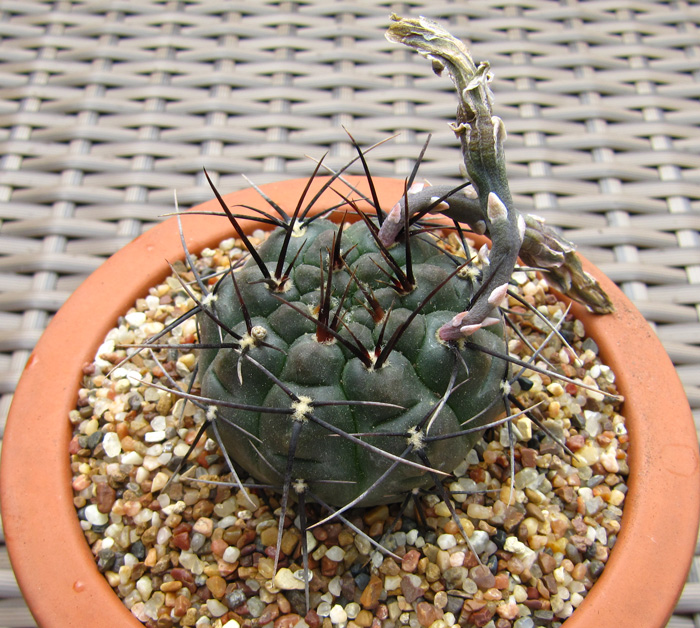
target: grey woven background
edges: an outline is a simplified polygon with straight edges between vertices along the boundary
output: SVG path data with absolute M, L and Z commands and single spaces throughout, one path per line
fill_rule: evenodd
M 439 20 L 470 45 L 476 58 L 492 61 L 498 115 L 504 119 L 510 136 L 506 145 L 512 189 L 521 209 L 538 213 L 560 228 L 631 297 L 656 330 L 677 367 L 700 426 L 700 6 L 695 2 L 496 0 L 437 2 L 219 0 L 55 2 L 2 0 L 0 12 L 0 427 L 25 360 L 51 317 L 76 286 L 107 257 L 171 211 L 174 188 L 183 207 L 211 198 L 201 171 L 206 167 L 223 193 L 247 186 L 241 173 L 260 183 L 311 174 L 316 159 L 329 150 L 328 164 L 337 166 L 353 155 L 343 125 L 365 146 L 399 132 L 399 137 L 371 152 L 370 165 L 375 175 L 406 176 L 428 132 L 434 135 L 422 173 L 433 182 L 459 179 L 459 152 L 447 124 L 456 109 L 449 81 L 434 76 L 427 61 L 383 39 L 389 13 L 420 14 Z M 0 627 L 22 627 L 34 625 L 18 596 L 4 549 L 0 562 Z M 700 628 L 700 587 L 696 564 L 670 627 Z

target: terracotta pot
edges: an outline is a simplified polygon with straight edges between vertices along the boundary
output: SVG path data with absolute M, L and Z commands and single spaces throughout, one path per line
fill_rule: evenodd
M 173 218 L 153 228 L 110 258 L 76 291 L 55 316 L 33 352 L 14 396 L 4 440 L 0 482 L 3 522 L 10 556 L 20 587 L 41 628 L 105 628 L 142 626 L 120 602 L 97 568 L 74 512 L 68 449 L 72 431 L 67 416 L 75 404 L 83 364 L 92 360 L 105 335 L 134 301 L 170 272 L 166 262 L 182 258 L 176 222 Z M 602 577 L 567 623 L 566 627 L 662 628 L 671 614 L 683 586 L 695 546 L 700 508 L 700 469 L 696 433 L 687 400 L 672 363 L 646 321 L 614 284 L 588 263 L 585 267 L 596 275 L 615 302 L 616 315 L 594 316 L 575 306 L 575 312 L 599 346 L 603 360 L 615 370 L 619 391 L 627 398 L 623 409 L 631 439 L 629 458 L 631 473 L 620 535 Z M 190 215 L 182 220 L 191 251 L 215 245 L 231 231 L 225 219 Z M 291 212 L 305 185 L 304 179 L 263 186 L 266 193 Z M 383 205 L 388 208 L 403 194 L 403 180 L 376 179 Z M 262 205 L 258 194 L 250 189 L 227 195 L 229 205 Z M 327 192 L 316 207 L 326 208 L 338 203 L 337 195 Z M 218 211 L 218 204 L 209 201 L 197 209 Z M 366 191 L 366 185 L 356 178 L 353 182 Z

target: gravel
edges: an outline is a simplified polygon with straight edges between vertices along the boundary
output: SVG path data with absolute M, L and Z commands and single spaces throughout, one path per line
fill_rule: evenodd
M 300 533 L 295 503 L 290 506 L 277 574 L 273 573 L 280 496 L 257 490 L 244 494 L 236 487 L 195 481 L 228 479 L 226 463 L 211 439 L 201 439 L 192 453 L 186 479 L 169 480 L 207 418 L 201 409 L 152 383 L 172 388 L 171 379 L 185 385 L 195 365 L 195 351 L 162 348 L 156 355 L 126 350 L 119 346 L 140 343 L 195 305 L 172 276 L 137 301 L 105 338 L 94 363 L 85 366 L 76 408 L 69 417 L 75 431 L 70 447 L 74 500 L 80 522 L 101 572 L 135 617 L 151 628 L 190 626 L 219 628 L 333 626 L 376 628 L 467 625 L 491 628 L 559 627 L 583 600 L 605 566 L 618 534 L 626 490 L 628 437 L 618 401 L 604 393 L 615 394 L 613 372 L 598 360 L 596 343 L 585 335 L 582 323 L 567 317 L 561 328 L 574 352 L 555 337 L 544 347 L 535 363 L 593 387 L 589 390 L 526 369 L 512 389 L 524 406 L 536 405 L 545 433 L 524 415 L 511 422 L 515 444 L 511 455 L 507 425 L 491 428 L 446 483 L 462 527 L 482 564 L 478 563 L 444 502 L 434 493 L 421 498 L 427 528 L 419 527 L 413 507 L 400 514 L 398 504 L 348 512 L 351 523 L 389 547 L 396 558 L 379 553 L 365 538 L 335 521 L 307 531 L 311 568 L 311 610 L 305 609 Z M 511 298 L 508 317 L 517 321 L 524 339 L 511 334 L 508 351 L 525 359 L 532 354 L 526 343 L 539 347 L 550 330 Z M 551 321 L 565 317 L 565 307 L 533 273 L 518 272 L 518 292 Z M 205 250 L 196 264 L 209 272 L 229 266 L 228 257 L 242 254 L 233 238 L 216 250 Z M 161 342 L 192 343 L 196 337 L 195 321 L 191 317 Z M 566 443 L 573 456 L 553 441 L 552 434 Z M 175 265 L 185 278 L 189 274 L 182 264 Z M 387 529 L 398 516 L 396 528 Z

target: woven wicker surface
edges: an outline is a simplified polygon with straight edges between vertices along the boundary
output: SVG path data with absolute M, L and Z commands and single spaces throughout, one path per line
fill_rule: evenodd
M 247 186 L 242 173 L 261 183 L 311 174 L 316 159 L 328 150 L 327 164 L 337 166 L 353 155 L 343 125 L 365 146 L 400 132 L 400 136 L 371 152 L 370 165 L 375 175 L 406 176 L 428 132 L 434 134 L 422 173 L 434 183 L 459 180 L 459 151 L 447 124 L 456 109 L 449 81 L 435 76 L 425 61 L 383 39 L 391 11 L 439 19 L 470 44 L 476 58 L 492 61 L 497 109 L 508 130 L 507 154 L 513 191 L 520 208 L 544 216 L 580 246 L 580 250 L 619 283 L 654 327 L 675 362 L 700 426 L 700 5 L 692 2 L 499 0 L 389 3 L 375 0 L 319 1 L 231 0 L 49 2 L 0 0 L 0 427 L 26 359 L 50 318 L 75 287 L 107 257 L 171 210 L 174 188 L 183 207 L 211 198 L 201 170 L 204 166 L 224 193 Z M 5 553 L 0 555 L 0 626 L 24 627 L 34 625 L 18 598 Z M 700 584 L 689 584 L 670 626 L 700 628 Z M 689 580 L 697 582 L 700 565 L 694 565 Z

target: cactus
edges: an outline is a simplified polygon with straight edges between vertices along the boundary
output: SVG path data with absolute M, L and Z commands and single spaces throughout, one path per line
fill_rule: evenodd
M 371 194 L 338 199 L 346 214 L 339 225 L 311 211 L 318 196 L 305 191 L 291 216 L 263 194 L 270 208 L 256 211 L 260 224 L 274 227 L 264 243 L 256 248 L 241 226 L 241 218 L 211 186 L 222 208 L 250 255 L 242 266 L 220 278 L 212 290 L 206 277 L 196 276 L 202 298 L 182 284 L 198 304 L 189 315 L 197 314 L 200 355 L 198 366 L 201 391 L 178 391 L 207 410 L 206 432 L 221 446 L 233 479 L 243 491 L 252 486 L 279 490 L 283 513 L 296 498 L 305 528 L 304 505 L 308 498 L 342 521 L 348 508 L 400 501 L 422 489 L 435 488 L 451 509 L 457 526 L 461 526 L 442 483 L 488 426 L 517 402 L 510 392 L 512 363 L 538 370 L 533 364 L 520 362 L 508 356 L 501 309 L 518 255 L 526 264 L 543 269 L 557 287 L 601 314 L 612 307 L 597 282 L 584 272 L 571 244 L 534 217 L 518 214 L 508 189 L 503 148 L 505 133 L 502 121 L 493 115 L 487 63 L 475 66 L 464 45 L 428 19 L 396 19 L 386 37 L 405 44 L 431 59 L 436 72 L 447 71 L 457 90 L 458 108 L 454 132 L 459 137 L 470 182 L 456 188 L 424 186 L 415 182 L 418 164 L 407 181 L 404 195 L 388 213 L 378 203 L 363 151 L 353 141 L 365 171 Z M 476 266 L 461 235 L 464 224 L 493 240 L 491 254 L 481 253 Z M 457 237 L 448 242 L 424 219 L 438 212 L 452 220 Z M 348 165 L 328 178 L 323 190 L 342 180 Z M 359 201 L 375 208 L 372 217 L 360 209 Z M 241 468 L 254 478 L 253 484 L 238 475 Z M 280 519 L 277 554 L 284 520 Z
M 200 359 L 202 396 L 228 403 L 217 410 L 218 433 L 224 447 L 236 462 L 259 480 L 281 487 L 302 478 L 313 495 L 336 507 L 352 502 L 367 505 L 401 500 L 406 492 L 430 484 L 430 471 L 451 472 L 480 434 L 475 428 L 487 424 L 503 411 L 499 389 L 508 372 L 506 361 L 491 354 L 505 354 L 502 323 L 476 332 L 471 342 L 492 351 L 488 354 L 466 343 L 452 345 L 439 339 L 436 333 L 472 299 L 477 289 L 466 261 L 446 252 L 432 234 L 415 233 L 389 249 L 378 243 L 378 226 L 368 217 L 345 228 L 324 219 L 301 219 L 296 215 L 279 225 L 239 272 L 221 279 L 212 293 L 217 299 L 199 316 L 202 344 L 213 345 L 221 338 L 236 348 L 203 350 Z

